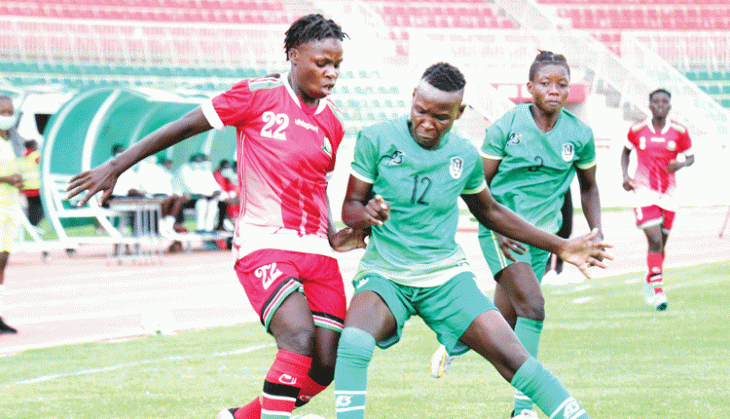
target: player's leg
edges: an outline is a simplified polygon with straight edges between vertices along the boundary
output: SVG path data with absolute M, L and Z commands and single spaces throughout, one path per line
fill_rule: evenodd
M 728 206 L 728 209 L 718 235 L 719 238 L 722 238 L 726 229 L 727 226 L 730 221 L 730 206 Z
M 397 297 L 399 291 L 396 285 L 384 278 L 377 276 L 360 278 L 356 285 L 355 294 L 350 303 L 345 320 L 345 326 L 339 344 L 335 372 L 335 391 L 337 419 L 363 419 L 367 392 L 367 372 L 376 343 L 382 348 L 386 348 L 396 343 L 399 339 L 403 324 L 408 317 L 408 313 Z M 390 310 L 393 306 L 396 313 Z
M 325 256 L 312 256 L 307 264 L 302 264 L 302 272 L 304 279 L 304 290 L 315 325 L 315 343 L 312 366 L 303 384 L 296 403 L 297 407 L 304 405 L 321 392 L 331 383 L 334 377 L 338 344 L 344 325 L 345 312 L 347 304 L 343 281 L 341 276 L 337 259 Z
M 514 333 L 530 355 L 534 358 L 538 357 L 539 344 L 545 316 L 544 305 L 544 298 L 541 291 L 540 284 L 531 265 L 522 262 L 511 264 L 495 277 L 499 285 L 499 289 L 495 288 L 495 304 L 503 314 L 508 324 L 514 329 Z M 525 410 L 529 411 L 533 410 L 533 403 L 529 397 L 517 390 L 515 394 L 514 407 L 514 413 L 518 415 Z
M 11 214 L 4 213 L 0 209 L 0 334 L 4 333 L 15 334 L 17 330 L 9 326 L 3 321 L 2 317 L 3 301 L 5 289 L 4 281 L 5 277 L 5 272 L 10 255 L 10 252 L 13 248 L 14 243 L 17 238 L 19 225 L 19 220 Z
M 664 221 L 664 216 L 661 210 L 657 205 L 644 207 L 634 208 L 637 226 L 644 232 L 647 240 L 647 273 L 644 283 L 644 301 L 648 305 L 662 310 L 666 308 L 665 302 L 661 301 L 664 297 L 663 290 L 663 277 L 662 273 L 663 255 L 663 245 L 662 228 L 661 226 Z M 659 294 L 659 306 L 656 305 Z
M 298 396 L 310 370 L 315 346 L 315 327 L 312 315 L 305 296 L 301 291 L 302 287 L 298 268 L 288 260 L 292 252 L 285 252 L 267 249 L 255 252 L 239 260 L 236 264 L 236 272 L 253 308 L 259 315 L 260 319 L 266 330 L 274 336 L 278 350 L 274 361 L 266 375 L 262 393 L 246 406 L 222 411 L 219 415 L 218 419 L 263 419 L 289 417 L 294 408 Z
M 492 363 L 500 374 L 517 390 L 529 397 L 548 417 L 562 417 L 576 419 L 584 419 L 589 417 L 585 411 L 560 381 L 535 358 L 530 356 L 499 312 L 492 310 L 485 312 L 478 316 L 463 335 L 460 340 Z

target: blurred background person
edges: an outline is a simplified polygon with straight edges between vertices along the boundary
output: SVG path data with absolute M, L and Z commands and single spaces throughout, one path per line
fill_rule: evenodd
M 43 208 L 40 196 L 40 153 L 37 141 L 33 140 L 27 140 L 24 144 L 26 150 L 24 156 L 20 161 L 20 169 L 23 179 L 23 186 L 21 192 L 25 196 L 27 203 L 27 218 L 31 225 L 37 227 L 44 215 Z
M 5 292 L 5 271 L 9 257 L 18 236 L 19 222 L 18 218 L 20 201 L 20 190 L 23 186 L 23 177 L 18 172 L 19 159 L 23 157 L 25 139 L 18 134 L 16 127 L 18 118 L 11 98 L 6 95 L 0 95 L 0 334 L 14 334 L 18 331 L 5 323 L 2 317 L 3 299 Z
M 202 153 L 196 153 L 191 157 L 189 162 L 182 165 L 177 171 L 173 179 L 173 186 L 175 193 L 190 195 L 190 200 L 185 204 L 185 208 L 194 207 L 196 216 L 196 233 L 212 233 L 215 228 L 216 217 L 218 216 L 218 205 L 222 191 L 220 186 L 213 175 L 209 157 Z

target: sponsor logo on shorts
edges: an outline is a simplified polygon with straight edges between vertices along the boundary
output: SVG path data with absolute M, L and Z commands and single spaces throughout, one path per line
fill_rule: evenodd
M 357 282 L 356 288 L 360 288 L 366 284 L 369 280 L 370 279 L 366 277 L 361 279 Z

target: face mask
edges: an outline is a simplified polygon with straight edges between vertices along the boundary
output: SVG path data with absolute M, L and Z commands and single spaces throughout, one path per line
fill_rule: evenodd
M 17 121 L 17 114 L 15 114 L 11 116 L 0 116 L 0 130 L 7 130 L 13 127 Z

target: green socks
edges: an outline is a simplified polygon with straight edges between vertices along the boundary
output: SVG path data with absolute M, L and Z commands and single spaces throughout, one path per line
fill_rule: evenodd
M 365 402 L 367 389 L 367 369 L 372 358 L 375 345 L 375 341 L 372 335 L 358 328 L 347 327 L 343 331 L 339 343 L 335 372 L 335 390 L 337 419 L 364 419 Z
M 528 397 L 551 419 L 589 419 L 587 413 L 571 395 L 561 382 L 537 360 L 531 357 L 518 369 L 510 383 Z
M 526 318 L 522 317 L 518 317 L 516 322 L 514 331 L 517 337 L 527 351 L 533 358 L 537 358 L 540 337 L 543 326 L 543 321 Z M 523 410 L 534 410 L 533 401 L 521 391 L 516 389 L 515 394 L 514 409 L 516 415 Z

